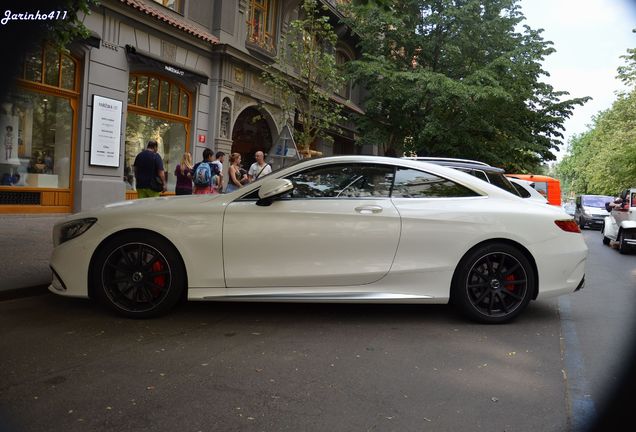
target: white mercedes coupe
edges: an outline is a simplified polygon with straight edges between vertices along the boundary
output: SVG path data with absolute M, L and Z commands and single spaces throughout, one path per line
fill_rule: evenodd
M 502 323 L 517 317 L 532 299 L 573 292 L 583 287 L 587 249 L 576 222 L 558 207 L 536 205 L 468 174 L 439 165 L 402 159 L 366 156 L 342 156 L 306 160 L 273 173 L 237 191 L 228 194 L 167 197 L 122 202 L 70 216 L 53 227 L 54 248 L 50 264 L 54 274 L 49 290 L 64 296 L 97 298 L 124 316 L 144 318 L 166 313 L 185 297 L 190 300 L 323 302 L 454 303 L 468 318 L 487 323 Z

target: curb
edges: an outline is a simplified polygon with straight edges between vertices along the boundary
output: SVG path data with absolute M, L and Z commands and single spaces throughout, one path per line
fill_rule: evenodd
M 48 289 L 48 284 L 46 285 L 42 285 L 30 287 L 0 291 L 0 301 L 12 300 L 17 299 L 35 296 L 43 295 L 49 292 Z

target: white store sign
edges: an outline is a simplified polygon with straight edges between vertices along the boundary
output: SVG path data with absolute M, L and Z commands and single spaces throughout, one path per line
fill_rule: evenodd
M 119 167 L 121 125 L 122 113 L 122 102 L 120 101 L 99 96 L 93 94 L 93 109 L 91 139 L 90 161 L 90 165 L 114 167 Z

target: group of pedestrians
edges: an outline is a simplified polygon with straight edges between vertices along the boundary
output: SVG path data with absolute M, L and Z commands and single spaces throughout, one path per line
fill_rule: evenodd
M 224 179 L 223 174 L 223 165 L 226 154 L 220 151 L 215 154 L 207 147 L 203 152 L 203 160 L 193 165 L 192 156 L 189 152 L 184 153 L 174 172 L 176 179 L 175 195 L 203 194 L 218 194 L 223 192 Z M 166 178 L 162 159 L 157 152 L 158 146 L 156 141 L 151 140 L 144 151 L 140 152 L 135 159 L 134 166 L 137 188 L 139 198 L 159 196 L 161 192 L 167 191 Z M 228 178 L 225 193 L 232 192 L 272 172 L 270 164 L 266 163 L 263 151 L 256 151 L 255 156 L 256 162 L 252 164 L 248 172 L 241 167 L 241 155 L 237 153 L 232 153 L 229 158 Z

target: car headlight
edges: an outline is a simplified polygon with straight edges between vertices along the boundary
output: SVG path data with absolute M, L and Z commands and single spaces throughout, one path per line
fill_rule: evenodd
M 53 241 L 55 247 L 65 242 L 81 235 L 87 231 L 97 220 L 96 218 L 84 218 L 67 222 L 56 226 L 53 233 Z

